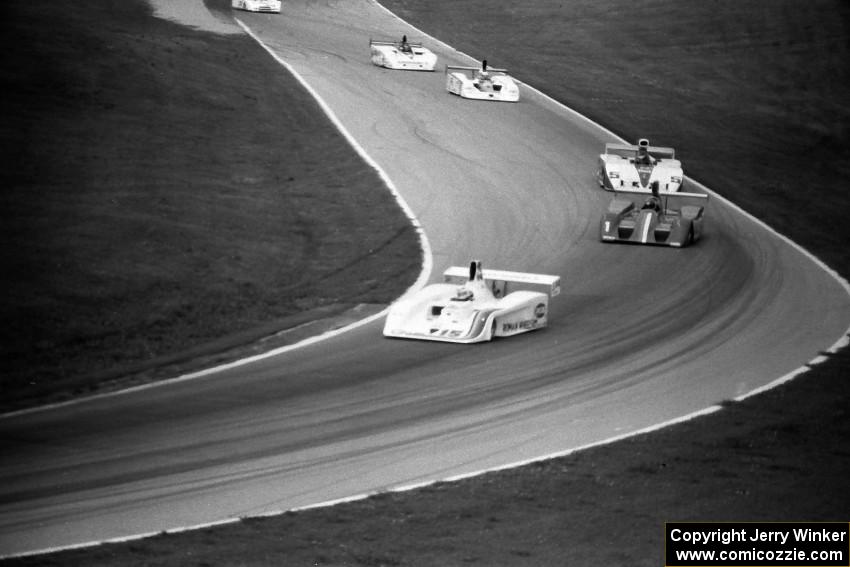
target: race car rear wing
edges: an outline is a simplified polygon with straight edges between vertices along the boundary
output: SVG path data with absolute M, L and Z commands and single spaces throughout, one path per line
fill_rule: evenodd
M 401 41 L 381 40 L 374 40 L 370 38 L 369 42 L 370 46 L 377 45 L 396 46 L 400 45 Z M 421 42 L 407 41 L 408 46 L 421 48 L 423 45 Z
M 521 290 L 536 291 L 545 293 L 552 297 L 559 295 L 560 291 L 560 276 L 487 269 L 481 270 L 484 281 L 497 298 L 503 297 L 508 293 Z M 444 270 L 444 282 L 461 285 L 467 282 L 470 276 L 470 271 L 468 267 L 454 266 Z
M 638 155 L 639 146 L 635 145 L 631 145 L 614 143 L 605 143 L 605 154 L 612 155 L 617 155 L 626 158 L 634 158 Z M 647 146 L 648 153 L 653 157 L 657 159 L 675 159 L 675 149 L 668 147 Z
M 684 210 L 689 207 L 695 207 L 701 209 L 705 207 L 709 199 L 707 194 L 677 192 L 673 193 L 663 193 L 657 196 L 661 199 L 664 210 Z M 609 212 L 617 212 L 630 202 L 639 208 L 650 196 L 645 192 L 614 189 L 615 197 L 609 205 Z
M 460 66 L 454 65 L 446 65 L 445 73 L 447 74 L 454 70 L 459 70 L 472 72 L 474 75 L 482 71 L 481 67 Z M 495 74 L 506 74 L 508 73 L 507 69 L 495 68 L 488 66 L 486 68 L 487 72 Z

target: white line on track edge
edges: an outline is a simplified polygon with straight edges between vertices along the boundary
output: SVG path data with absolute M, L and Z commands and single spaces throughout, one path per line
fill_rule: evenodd
M 493 468 L 458 475 L 437 480 L 432 480 L 354 495 L 333 500 L 292 508 L 233 518 L 229 518 L 206 523 L 169 529 L 156 532 L 151 532 L 97 541 L 93 541 L 3 556 L 0 556 L 0 560 L 15 557 L 25 557 L 86 548 L 109 544 L 125 543 L 162 535 L 169 535 L 232 524 L 247 519 L 274 517 L 289 513 L 300 512 L 363 500 L 387 492 L 407 492 L 444 482 L 454 482 L 490 473 L 516 468 L 530 464 L 562 457 L 592 448 L 607 445 L 631 437 L 652 432 L 705 415 L 709 415 L 723 409 L 718 404 L 681 417 L 676 418 L 638 430 L 577 447 Z
M 107 544 L 134 541 L 162 534 L 174 534 L 230 524 L 249 518 L 270 517 L 361 500 L 386 492 L 406 492 L 443 482 L 453 482 L 489 473 L 517 468 L 533 463 L 562 457 L 584 450 L 613 443 L 632 437 L 656 431 L 706 415 L 712 414 L 722 409 L 721 405 L 713 405 L 697 411 L 634 431 L 610 437 L 596 442 L 533 458 L 437 480 L 433 480 L 366 493 L 294 508 L 147 533 L 99 541 L 95 541 L 4 556 L 0 555 L 0 559 L 38 555 Z M 433 260 L 429 242 L 418 220 L 389 177 L 355 140 L 320 96 L 294 69 L 267 46 L 239 18 L 234 18 L 244 31 L 294 76 L 315 99 L 328 117 L 364 160 L 377 171 L 419 233 L 423 254 L 423 268 L 418 279 L 403 295 L 409 294 L 423 286 L 430 276 Z M 386 314 L 386 310 L 344 327 L 265 353 L 168 380 L 86 398 L 0 415 L 0 419 L 22 413 L 38 411 L 98 398 L 132 392 L 164 384 L 196 378 L 272 356 L 329 338 L 371 322 Z M 692 178 L 686 177 L 691 182 L 796 249 L 837 281 L 850 297 L 850 283 L 813 254 L 735 204 Z M 820 355 L 806 364 L 767 384 L 734 398 L 737 402 L 770 390 L 803 374 L 826 358 Z M 625 139 L 533 87 L 518 80 L 525 87 L 557 106 L 590 124 L 623 143 L 628 143 Z M 419 33 L 444 47 L 472 60 L 477 60 L 407 23 L 375 0 L 368 0 Z M 850 325 L 846 332 L 824 352 L 835 353 L 850 344 Z

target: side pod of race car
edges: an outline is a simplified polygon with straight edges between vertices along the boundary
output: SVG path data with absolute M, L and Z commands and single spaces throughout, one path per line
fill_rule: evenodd
M 600 227 L 600 237 L 603 242 L 624 242 L 682 247 L 695 243 L 702 235 L 705 208 L 709 195 L 684 192 L 659 194 L 656 183 L 652 185 L 653 193 L 649 198 L 644 192 L 628 191 L 615 191 L 615 196 L 601 220 Z
M 254 12 L 281 13 L 281 0 L 232 0 L 232 8 Z
M 383 336 L 460 343 L 487 342 L 495 337 L 506 337 L 542 328 L 547 325 L 549 300 L 560 293 L 560 276 L 482 269 L 480 261 L 472 261 L 469 267 L 450 267 L 444 273 L 444 282 L 429 285 L 409 297 L 402 298 L 390 307 L 383 331 Z
M 449 92 L 468 99 L 503 101 L 508 102 L 517 102 L 520 96 L 519 89 L 514 80 L 507 74 L 507 70 L 503 69 L 487 68 L 487 60 L 483 60 L 481 68 L 457 66 L 446 66 L 446 87 Z
M 420 43 L 408 42 L 406 34 L 400 42 L 370 40 L 371 62 L 378 66 L 398 70 L 411 70 L 434 71 L 438 57 Z
M 673 148 L 650 146 L 648 139 L 640 139 L 637 145 L 629 145 L 609 143 L 605 145 L 605 152 L 599 156 L 597 175 L 599 186 L 607 190 L 624 190 L 650 192 L 650 187 L 653 182 L 658 182 L 660 193 L 678 192 L 683 186 L 683 171 L 680 160 L 675 159 L 675 152 Z

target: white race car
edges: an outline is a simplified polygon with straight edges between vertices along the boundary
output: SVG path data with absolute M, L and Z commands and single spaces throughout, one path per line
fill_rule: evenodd
M 375 65 L 389 69 L 406 70 L 434 71 L 438 57 L 420 43 L 408 42 L 406 34 L 400 42 L 370 40 L 371 60 Z
M 281 0 L 232 0 L 232 8 L 255 12 L 281 13 Z
M 660 193 L 670 193 L 679 191 L 683 184 L 683 171 L 680 160 L 675 159 L 675 152 L 673 148 L 650 146 L 648 139 L 640 139 L 637 145 L 629 145 L 610 143 L 605 145 L 605 152 L 599 156 L 597 175 L 599 186 L 607 190 L 624 190 L 650 193 L 652 184 L 657 181 Z
M 431 284 L 409 297 L 400 299 L 390 307 L 383 331 L 384 336 L 461 343 L 487 342 L 495 337 L 506 337 L 542 328 L 547 326 L 549 299 L 560 293 L 560 276 L 493 270 L 482 270 L 480 261 L 472 261 L 469 267 L 450 267 L 444 273 L 444 283 Z
M 456 66 L 446 66 L 446 87 L 449 92 L 470 99 L 503 101 L 510 102 L 517 102 L 520 97 L 519 88 L 513 79 L 507 74 L 507 70 L 503 69 L 488 68 L 486 60 L 483 60 L 481 68 Z

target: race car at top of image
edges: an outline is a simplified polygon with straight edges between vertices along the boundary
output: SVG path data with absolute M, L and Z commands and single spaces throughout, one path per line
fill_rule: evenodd
M 254 12 L 281 13 L 281 0 L 232 0 L 232 8 Z
M 652 194 L 648 198 L 646 193 L 632 190 L 615 190 L 615 194 L 600 222 L 600 237 L 603 242 L 623 242 L 681 247 L 695 243 L 702 236 L 705 208 L 709 195 L 683 192 L 660 194 L 658 188 L 658 183 L 654 182 L 651 187 Z
M 560 293 L 560 276 L 482 269 L 480 261 L 471 261 L 469 268 L 454 266 L 444 271 L 444 282 L 429 285 L 407 297 L 400 299 L 390 307 L 383 331 L 383 336 L 460 343 L 472 343 L 488 341 L 496 337 L 506 337 L 547 327 L 549 300 Z
M 660 191 L 664 193 L 680 191 L 683 183 L 683 169 L 680 161 L 675 158 L 674 148 L 650 146 L 648 139 L 640 139 L 637 145 L 611 143 L 605 144 L 605 152 L 599 156 L 597 175 L 599 186 L 607 190 L 618 189 L 649 192 L 651 183 L 658 181 Z
M 507 73 L 507 69 L 488 68 L 486 59 L 484 60 L 481 67 L 446 66 L 446 88 L 450 93 L 458 95 L 463 98 L 512 102 L 517 102 L 520 97 L 519 89 L 516 83 Z
M 409 42 L 405 34 L 399 42 L 390 41 L 370 40 L 371 60 L 373 64 L 390 69 L 401 70 L 411 70 L 434 71 L 438 57 L 420 43 Z

